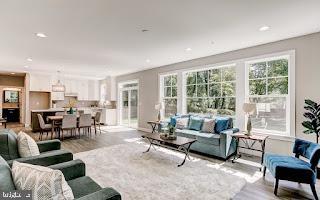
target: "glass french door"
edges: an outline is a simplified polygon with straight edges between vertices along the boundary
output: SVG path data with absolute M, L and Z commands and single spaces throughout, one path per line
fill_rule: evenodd
M 122 104 L 121 111 L 120 110 L 121 114 L 121 125 L 125 126 L 129 126 L 129 92 L 127 89 L 126 91 L 122 91 L 122 102 L 121 100 Z
M 120 110 L 120 125 L 121 125 L 134 128 L 138 128 L 138 89 L 135 87 L 131 87 L 127 88 L 123 87 L 120 90 L 120 103 L 121 101 Z

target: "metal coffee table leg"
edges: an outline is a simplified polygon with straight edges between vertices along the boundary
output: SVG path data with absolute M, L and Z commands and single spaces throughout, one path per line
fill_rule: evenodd
M 156 149 L 153 144 L 152 140 L 151 140 L 148 138 L 147 138 L 150 144 L 147 150 L 144 152 L 142 153 L 146 153 L 149 152 L 149 151 L 151 147 L 152 146 L 156 151 Z
M 177 166 L 180 167 L 185 163 L 187 157 L 190 161 L 189 152 L 189 150 L 192 143 L 190 143 L 187 148 L 184 146 L 180 146 L 178 149 L 183 152 L 185 153 L 185 157 L 182 163 Z

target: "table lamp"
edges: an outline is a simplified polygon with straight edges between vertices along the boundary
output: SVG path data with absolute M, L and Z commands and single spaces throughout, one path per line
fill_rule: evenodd
M 164 106 L 163 102 L 161 102 L 155 105 L 155 110 L 158 110 L 158 121 L 161 121 L 161 111 L 164 107 Z
M 248 117 L 247 120 L 247 127 L 246 125 L 247 130 L 246 135 L 250 136 L 251 134 L 252 127 L 251 120 L 251 115 L 256 112 L 256 104 L 254 103 L 244 103 L 243 106 L 243 110 Z

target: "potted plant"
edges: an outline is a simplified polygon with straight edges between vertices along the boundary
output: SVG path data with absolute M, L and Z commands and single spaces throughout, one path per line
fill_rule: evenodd
M 69 104 L 68 102 L 67 106 L 69 109 L 68 113 L 71 114 L 73 114 L 74 110 L 73 109 L 76 105 L 77 101 L 74 99 L 69 99 Z
M 302 122 L 303 127 L 307 128 L 303 131 L 306 134 L 310 134 L 314 133 L 316 136 L 316 142 L 319 143 L 320 127 L 320 104 L 308 99 L 306 99 L 305 102 L 306 105 L 303 107 L 308 111 L 303 114 L 306 119 L 307 117 L 307 120 Z M 318 166 L 317 170 L 319 171 L 317 173 L 318 177 L 316 178 L 320 179 L 320 169 Z
M 308 119 L 307 120 L 302 122 L 303 127 L 307 128 L 303 131 L 306 134 L 310 134 L 314 133 L 316 136 L 316 140 L 317 144 L 319 142 L 320 128 L 320 104 L 308 99 L 306 99 L 305 102 L 306 105 L 303 107 L 305 108 L 307 112 L 304 113 L 303 116 Z
M 170 136 L 174 136 L 175 134 L 175 130 L 176 130 L 175 126 L 171 125 L 170 123 L 168 126 L 168 131 Z

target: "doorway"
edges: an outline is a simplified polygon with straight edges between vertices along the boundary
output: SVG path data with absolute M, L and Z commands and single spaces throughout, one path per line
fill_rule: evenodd
M 119 98 L 120 106 L 119 115 L 120 125 L 133 128 L 138 128 L 138 109 L 139 111 L 138 104 L 138 100 L 139 96 L 138 89 L 138 81 L 131 81 L 133 82 L 120 83 L 119 86 Z

